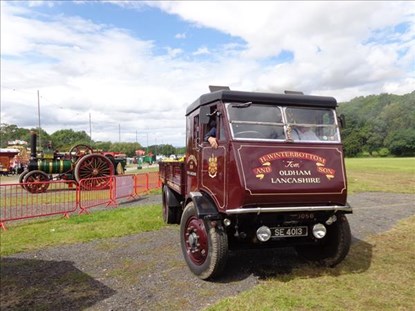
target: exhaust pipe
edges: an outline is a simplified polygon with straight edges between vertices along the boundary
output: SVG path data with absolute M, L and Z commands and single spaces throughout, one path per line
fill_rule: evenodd
M 30 142 L 31 146 L 30 161 L 34 161 L 37 160 L 37 149 L 36 151 L 37 136 L 36 132 L 32 131 L 31 132 Z

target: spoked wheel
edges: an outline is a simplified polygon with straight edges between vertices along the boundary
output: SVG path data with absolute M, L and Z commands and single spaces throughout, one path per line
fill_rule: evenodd
M 32 193 L 39 193 L 46 192 L 49 186 L 48 182 L 50 179 L 48 175 L 42 171 L 36 170 L 28 172 L 23 176 L 23 184 L 25 185 L 21 186 L 26 190 Z
M 181 241 L 181 248 L 187 264 L 190 270 L 201 279 L 212 279 L 218 276 L 222 271 L 226 263 L 228 251 L 228 241 L 227 236 L 223 229 L 213 225 L 208 221 L 197 218 L 196 209 L 192 201 L 186 207 L 182 216 L 180 229 Z
M 86 155 L 91 154 L 93 153 L 93 149 L 89 146 L 85 144 L 79 144 L 74 146 L 70 149 L 69 153 L 72 159 L 73 158 L 78 159 L 78 158 L 83 156 Z
M 304 245 L 296 246 L 296 250 L 299 255 L 306 260 L 314 262 L 322 266 L 333 267 L 339 263 L 345 258 L 349 251 L 351 243 L 351 233 L 348 221 L 345 215 L 339 215 L 337 221 L 327 227 L 327 235 L 316 245 Z
M 81 180 L 86 179 L 81 185 L 84 189 L 91 190 L 99 190 L 108 187 L 111 181 L 108 177 L 114 175 L 114 167 L 111 161 L 106 157 L 102 155 L 96 154 L 90 154 L 81 158 L 76 165 L 74 170 L 75 178 L 78 183 L 81 183 Z
M 25 186 L 23 179 L 24 181 L 24 178 L 27 174 L 29 172 L 28 170 L 24 170 L 19 176 L 19 184 L 20 184 L 22 188 L 26 190 L 26 184 Z

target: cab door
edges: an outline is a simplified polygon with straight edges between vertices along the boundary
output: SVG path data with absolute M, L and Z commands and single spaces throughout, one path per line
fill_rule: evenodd
M 203 140 L 201 144 L 202 148 L 200 149 L 201 169 L 201 189 L 208 193 L 215 202 L 217 207 L 221 210 L 225 209 L 226 203 L 226 192 L 227 176 L 226 172 L 227 144 L 224 133 L 223 120 L 223 114 L 217 109 L 216 105 L 210 107 L 210 119 L 214 118 L 216 122 L 216 138 L 218 142 L 218 148 L 214 148 L 210 146 L 209 142 L 206 141 L 205 136 L 210 129 L 208 125 L 209 123 L 201 125 L 202 131 L 202 138 Z

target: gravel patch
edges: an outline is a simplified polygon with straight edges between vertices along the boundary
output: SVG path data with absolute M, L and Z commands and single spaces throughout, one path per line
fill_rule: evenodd
M 169 226 L 161 230 L 122 237 L 48 248 L 33 252 L 17 254 L 1 258 L 1 310 L 26 310 L 31 309 L 54 310 L 200 310 L 224 298 L 234 296 L 253 287 L 270 276 L 290 273 L 293 268 L 302 264 L 291 247 L 272 250 L 254 250 L 231 253 L 223 277 L 215 282 L 208 282 L 200 280 L 189 271 L 181 255 L 178 226 Z M 361 193 L 349 196 L 349 200 L 354 209 L 354 214 L 348 216 L 355 242 L 364 239 L 368 236 L 389 230 L 398 220 L 415 214 L 415 195 L 380 193 Z M 161 204 L 161 195 L 149 195 L 138 200 L 144 204 Z

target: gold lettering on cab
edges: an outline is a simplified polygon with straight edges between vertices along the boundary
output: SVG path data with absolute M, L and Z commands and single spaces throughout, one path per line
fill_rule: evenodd
M 322 182 L 320 174 L 325 175 L 328 181 L 333 179 L 336 173 L 334 169 L 325 167 L 326 163 L 326 159 L 324 157 L 314 154 L 302 152 L 283 151 L 279 152 L 269 153 L 258 158 L 259 163 L 263 165 L 253 168 L 253 172 L 259 180 L 263 180 L 266 175 L 273 173 L 272 161 L 277 161 L 279 168 L 270 178 L 270 182 L 274 184 L 318 184 Z

